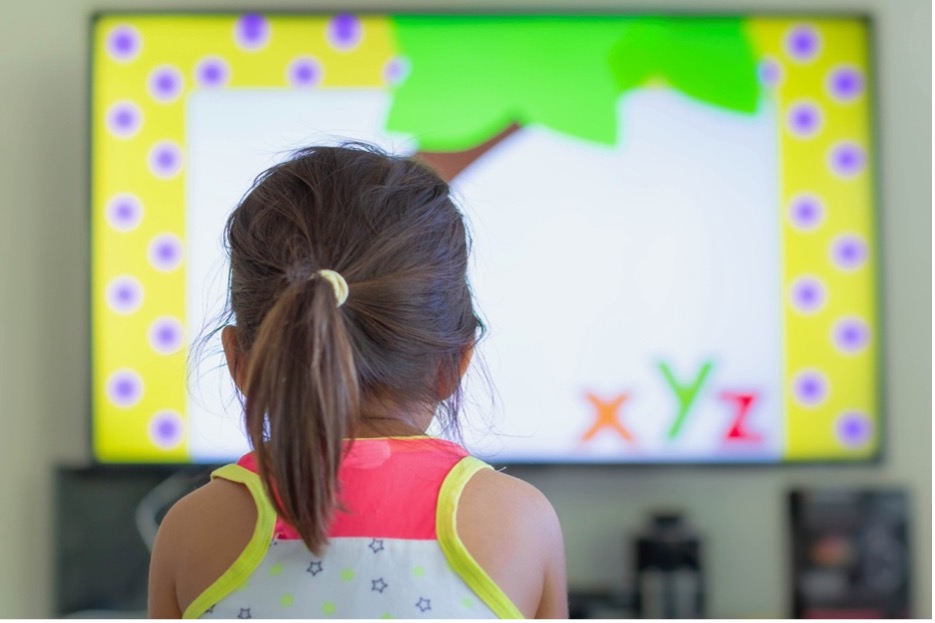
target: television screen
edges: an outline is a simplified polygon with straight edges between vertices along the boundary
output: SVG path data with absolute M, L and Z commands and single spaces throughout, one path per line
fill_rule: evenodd
M 772 463 L 870 460 L 880 449 L 878 275 L 869 29 L 863 18 L 800 16 L 138 14 L 105 13 L 93 21 L 91 133 L 93 448 L 99 462 L 221 462 L 248 451 L 242 414 L 215 335 L 197 359 L 191 344 L 215 326 L 225 303 L 228 274 L 221 233 L 226 218 L 259 173 L 303 146 L 360 140 L 425 160 L 447 179 L 473 233 L 472 285 L 490 333 L 477 349 L 492 384 L 468 376 L 463 438 L 470 450 L 497 463 Z

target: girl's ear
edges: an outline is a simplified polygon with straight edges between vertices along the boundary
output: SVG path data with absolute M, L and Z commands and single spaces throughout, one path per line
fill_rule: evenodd
M 461 353 L 460 368 L 460 373 L 458 379 L 453 383 L 448 379 L 442 378 L 440 373 L 437 385 L 439 400 L 444 400 L 450 397 L 455 391 L 458 385 L 468 370 L 474 351 L 473 343 Z
M 246 358 L 240 347 L 237 330 L 235 326 L 225 326 L 222 330 L 221 335 L 222 343 L 229 371 L 239 391 L 242 393 L 246 380 L 247 365 Z
M 462 354 L 460 368 L 460 375 L 462 379 L 467 372 L 473 356 L 474 350 L 474 343 L 472 342 L 470 346 L 468 346 Z

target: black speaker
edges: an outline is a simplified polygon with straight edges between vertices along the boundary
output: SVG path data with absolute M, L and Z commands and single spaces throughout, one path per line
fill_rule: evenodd
M 864 490 L 860 489 L 794 490 L 789 497 L 790 524 L 792 537 L 792 616 L 796 618 L 910 618 L 911 566 L 909 537 L 910 506 L 906 491 L 895 489 Z
M 54 567 L 56 616 L 76 617 L 91 616 L 97 618 L 146 616 L 148 571 L 151 542 L 159 522 L 173 503 L 208 480 L 213 466 L 113 466 L 95 465 L 88 467 L 60 466 L 56 468 L 54 494 Z

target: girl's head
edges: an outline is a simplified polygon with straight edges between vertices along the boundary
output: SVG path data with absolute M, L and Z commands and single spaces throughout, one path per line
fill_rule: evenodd
M 228 220 L 226 232 L 231 262 L 230 305 L 237 324 L 224 330 L 223 339 L 230 369 L 244 396 L 247 430 L 256 452 L 261 476 L 271 491 L 281 516 L 294 525 L 314 552 L 324 545 L 331 512 L 336 502 L 336 477 L 345 438 L 362 428 L 394 423 L 422 430 L 436 413 L 445 425 L 456 428 L 460 377 L 483 327 L 475 312 L 467 279 L 468 242 L 463 218 L 450 199 L 448 185 L 427 167 L 407 158 L 391 156 L 368 146 L 311 147 L 263 173 Z M 333 284 L 317 272 L 326 268 L 341 274 L 349 287 L 348 298 L 339 308 Z

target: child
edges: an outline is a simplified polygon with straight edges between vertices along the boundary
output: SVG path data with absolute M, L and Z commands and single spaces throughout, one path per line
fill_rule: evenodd
M 466 276 L 468 249 L 464 221 L 450 199 L 448 185 L 423 164 L 361 146 L 309 148 L 264 173 L 227 222 L 226 232 L 231 259 L 230 302 L 236 325 L 223 328 L 222 340 L 230 372 L 244 398 L 246 426 L 255 451 L 213 473 L 212 482 L 179 501 L 166 516 L 157 535 L 151 564 L 149 606 L 150 616 L 233 618 L 335 617 L 340 618 L 567 617 L 563 543 L 557 516 L 545 497 L 530 485 L 488 468 L 458 445 L 424 435 L 433 418 L 456 430 L 461 379 L 483 327 L 474 311 Z

